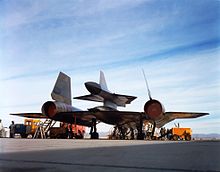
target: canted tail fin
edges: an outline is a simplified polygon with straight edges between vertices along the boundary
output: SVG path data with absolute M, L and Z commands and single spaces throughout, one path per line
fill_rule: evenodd
M 61 72 L 60 72 L 56 81 L 55 85 L 51 94 L 51 96 L 53 100 L 65 103 L 71 105 L 71 78 L 65 74 Z
M 104 74 L 101 70 L 100 72 L 100 78 L 99 83 L 100 85 L 103 90 L 108 91 L 108 90 L 105 78 Z

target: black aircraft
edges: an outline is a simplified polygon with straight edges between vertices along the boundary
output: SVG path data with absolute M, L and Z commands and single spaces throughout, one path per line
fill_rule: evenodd
M 164 106 L 157 100 L 152 98 L 149 90 L 146 78 L 145 78 L 148 90 L 149 100 L 145 103 L 143 112 L 127 111 L 121 111 L 117 110 L 117 107 L 120 106 L 124 107 L 132 102 L 136 97 L 132 96 L 113 93 L 108 90 L 105 78 L 103 73 L 101 70 L 99 83 L 93 82 L 86 82 L 85 86 L 90 93 L 90 94 L 73 98 L 75 99 L 86 100 L 98 102 L 102 102 L 104 105 L 91 108 L 85 111 L 72 106 L 71 95 L 71 82 L 70 77 L 65 74 L 60 72 L 51 95 L 51 96 L 54 101 L 48 101 L 44 103 L 41 109 L 42 113 L 26 113 L 10 114 L 15 115 L 32 118 L 49 118 L 58 121 L 86 126 L 92 128 L 90 133 L 92 139 L 98 139 L 98 134 L 96 128 L 97 122 L 103 122 L 107 124 L 113 125 L 117 128 L 122 131 L 130 129 L 130 131 L 137 130 L 137 139 L 144 139 L 143 128 L 143 123 L 148 122 L 153 124 L 153 132 L 155 127 L 159 128 L 163 126 L 169 122 L 175 119 L 186 118 L 196 118 L 201 116 L 208 115 L 208 113 L 180 112 L 165 112 Z

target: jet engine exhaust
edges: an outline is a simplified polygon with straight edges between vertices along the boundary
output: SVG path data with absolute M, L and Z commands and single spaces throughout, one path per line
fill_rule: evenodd
M 44 103 L 41 110 L 42 110 L 42 113 L 47 116 L 51 118 L 54 118 L 55 117 L 57 113 L 64 112 L 73 112 L 75 109 L 70 105 L 64 103 L 58 102 L 49 101 L 45 103 Z
M 152 99 L 148 101 L 147 101 L 144 106 L 144 110 L 145 114 L 146 114 L 151 118 L 149 119 L 155 120 L 160 119 L 163 115 L 165 111 L 165 110 L 162 104 L 157 100 Z
M 54 116 L 57 112 L 55 103 L 50 101 L 49 101 L 45 103 L 44 103 L 42 107 L 42 113 L 47 116 L 53 118 L 51 117 L 55 117 Z

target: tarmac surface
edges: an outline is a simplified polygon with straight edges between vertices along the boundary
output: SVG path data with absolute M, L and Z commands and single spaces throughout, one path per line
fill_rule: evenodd
M 164 171 L 193 172 L 197 171 L 202 172 L 206 171 L 213 172 L 220 171 L 220 141 L 195 141 L 187 142 L 183 141 L 179 142 L 165 141 L 149 141 L 127 140 L 73 140 L 39 139 L 18 139 L 0 138 L 0 172 L 32 172 L 41 171 L 45 172 L 90 171 L 90 172 L 97 171 L 114 172 L 112 171 L 123 172 L 139 172 L 148 171 L 153 172 Z

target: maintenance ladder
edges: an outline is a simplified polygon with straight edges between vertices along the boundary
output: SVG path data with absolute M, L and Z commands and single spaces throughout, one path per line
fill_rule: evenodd
M 51 127 L 53 127 L 55 124 L 57 122 L 51 119 L 47 119 L 43 122 L 39 122 L 38 126 L 33 137 L 33 139 L 39 138 L 44 139 L 48 138 L 47 137 L 47 134 Z

